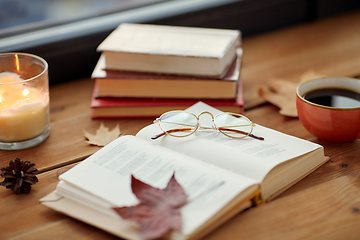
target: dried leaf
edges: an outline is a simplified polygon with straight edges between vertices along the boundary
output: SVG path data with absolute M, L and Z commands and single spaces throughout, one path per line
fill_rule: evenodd
M 314 79 L 324 77 L 324 75 L 318 74 L 311 70 L 309 70 L 300 76 L 299 81 L 300 82 L 294 83 L 284 79 L 271 79 L 267 81 L 265 86 L 259 88 L 258 92 L 259 96 L 263 97 L 264 99 L 280 108 L 280 114 L 291 117 L 297 117 L 296 98 L 296 90 L 298 85 L 303 82 Z
M 297 84 L 283 80 L 277 79 L 279 80 L 274 79 L 268 82 L 266 87 L 262 87 L 258 90 L 258 94 L 266 100 L 280 108 L 280 114 L 287 116 L 293 117 L 297 117 L 296 100 L 296 90 Z
M 155 239 L 163 236 L 171 230 L 180 230 L 182 225 L 182 218 L 180 209 L 187 201 L 187 197 L 181 185 L 178 183 L 173 175 L 169 181 L 167 187 L 163 189 L 155 188 L 139 180 L 132 176 L 131 183 L 132 191 L 140 201 L 138 205 L 130 207 L 125 207 L 113 208 L 123 219 L 134 221 L 140 224 L 140 236 L 145 239 Z
M 104 146 L 106 145 L 120 136 L 121 133 L 118 125 L 112 130 L 111 131 L 101 123 L 99 128 L 97 130 L 95 135 L 91 134 L 84 130 L 84 134 L 87 139 L 88 139 L 87 143 L 94 145 L 100 146 Z
M 301 83 L 311 80 L 325 77 L 325 75 L 319 74 L 313 71 L 314 70 L 310 70 L 306 72 L 300 76 L 300 80 L 299 83 Z

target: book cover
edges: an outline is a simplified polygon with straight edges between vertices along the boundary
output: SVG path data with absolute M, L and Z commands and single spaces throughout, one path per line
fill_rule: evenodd
M 237 57 L 232 64 L 224 78 L 210 78 L 190 76 L 186 76 L 159 74 L 111 70 L 105 69 L 105 60 L 103 54 L 99 59 L 97 64 L 92 74 L 92 78 L 97 82 L 97 97 L 138 97 L 171 98 L 192 98 L 197 99 L 201 98 L 218 99 L 232 99 L 236 98 L 237 90 L 237 83 L 240 76 L 241 61 L 242 55 L 242 48 L 237 49 Z
M 92 114 L 92 118 L 121 118 L 148 117 L 155 118 L 159 116 L 164 112 L 177 109 L 178 110 L 186 109 L 200 100 L 209 105 L 217 108 L 223 111 L 229 112 L 242 113 L 244 112 L 244 103 L 242 81 L 239 79 L 238 85 L 237 98 L 232 100 L 212 99 L 169 99 L 161 98 L 163 99 L 155 98 L 101 98 L 96 96 L 97 88 L 96 82 L 95 82 L 93 94 L 91 102 Z
M 98 46 L 97 50 L 105 54 L 106 69 L 148 72 L 191 75 L 202 76 L 223 77 L 236 56 L 236 48 L 240 47 L 241 32 L 237 30 L 198 28 L 167 26 L 144 24 L 132 24 L 124 23 L 117 28 Z
M 157 79 L 180 80 L 189 80 L 189 79 L 201 81 L 202 80 L 213 81 L 217 80 L 226 81 L 236 81 L 239 79 L 240 75 L 241 62 L 243 53 L 243 49 L 241 48 L 236 49 L 237 57 L 233 62 L 223 78 L 211 78 L 198 76 L 178 75 L 173 74 L 149 73 L 134 71 L 125 71 L 109 69 L 106 69 L 105 61 L 105 57 L 102 53 L 92 73 L 91 78 L 96 79 L 116 79 L 120 80 L 127 79 Z

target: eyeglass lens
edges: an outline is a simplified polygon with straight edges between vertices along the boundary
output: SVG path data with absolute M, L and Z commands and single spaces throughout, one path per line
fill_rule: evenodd
M 163 131 L 172 136 L 180 137 L 184 137 L 189 135 L 196 131 L 197 125 L 198 124 L 196 116 L 190 113 L 181 111 L 173 111 L 167 113 L 163 115 L 162 116 L 160 120 L 160 127 L 161 127 Z
M 227 113 L 222 113 L 224 114 L 217 115 L 214 120 L 217 127 L 219 131 L 228 136 L 234 138 L 243 138 L 247 136 L 252 132 L 253 126 L 252 122 L 250 120 L 243 116 L 239 114 Z
M 172 111 L 165 114 L 161 116 L 160 122 L 160 126 L 164 132 L 172 136 L 179 137 L 184 137 L 192 134 L 197 128 L 198 121 L 195 115 L 187 112 L 179 111 Z M 214 121 L 219 131 L 228 136 L 234 138 L 243 138 L 247 136 L 252 132 L 253 126 L 251 121 L 245 117 L 239 114 L 228 113 L 224 113 L 216 116 Z

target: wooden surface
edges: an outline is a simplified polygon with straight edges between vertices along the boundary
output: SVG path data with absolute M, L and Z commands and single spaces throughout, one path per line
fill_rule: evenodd
M 255 107 L 264 102 L 263 100 L 258 97 L 257 92 L 259 85 L 268 79 L 275 78 L 283 78 L 294 82 L 298 81 L 300 75 L 309 70 L 329 76 L 344 76 L 353 77 L 360 76 L 360 43 L 359 39 L 360 29 L 360 12 L 355 12 L 344 17 L 331 18 L 321 21 L 308 23 L 287 29 L 273 32 L 249 38 L 243 40 L 244 55 L 241 76 L 244 81 L 245 97 L 245 103 L 247 108 Z
M 271 202 L 243 212 L 210 234 L 206 239 L 360 239 L 360 152 L 360 140 L 344 144 L 324 144 L 307 132 L 297 118 L 284 117 L 278 114 L 278 108 L 264 102 L 257 94 L 258 87 L 272 77 L 296 81 L 302 73 L 310 69 L 329 76 L 360 76 L 360 11 L 318 22 L 309 23 L 243 40 L 244 58 L 242 70 L 246 107 L 246 115 L 256 123 L 305 139 L 322 144 L 325 148 L 325 154 L 329 156 L 331 160 Z M 93 83 L 89 78 L 60 85 L 51 88 L 51 133 L 49 138 L 41 144 L 30 149 L 15 151 L 0 151 L 0 167 L 8 166 L 8 161 L 16 157 L 34 162 L 40 171 L 38 184 L 34 185 L 30 194 L 15 195 L 8 189 L 0 187 L 0 239 L 116 239 L 112 235 L 61 214 L 39 204 L 39 199 L 54 190 L 58 181 L 57 176 L 100 148 L 86 144 L 83 131 L 95 132 L 101 121 L 110 128 L 119 124 L 121 131 L 127 134 L 134 134 L 143 127 L 151 123 L 153 119 L 94 120 L 90 118 L 90 99 Z

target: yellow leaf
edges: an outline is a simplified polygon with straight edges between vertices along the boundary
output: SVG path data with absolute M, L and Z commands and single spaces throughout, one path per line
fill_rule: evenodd
M 104 146 L 106 145 L 120 136 L 121 133 L 118 124 L 113 130 L 109 131 L 109 130 L 107 127 L 106 128 L 102 122 L 97 130 L 95 135 L 91 134 L 84 130 L 84 134 L 87 139 L 88 139 L 87 143 L 94 145 L 100 146 Z

